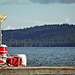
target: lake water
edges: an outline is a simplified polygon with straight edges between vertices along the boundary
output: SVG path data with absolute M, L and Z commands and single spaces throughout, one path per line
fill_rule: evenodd
M 14 56 L 16 54 L 26 54 L 27 58 L 27 66 L 75 66 L 75 47 L 8 47 L 7 50 L 10 55 L 10 56 Z

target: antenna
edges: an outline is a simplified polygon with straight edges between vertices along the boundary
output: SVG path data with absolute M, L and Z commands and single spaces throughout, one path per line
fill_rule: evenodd
M 0 14 L 0 47 L 2 43 L 2 38 L 1 27 L 1 23 L 7 18 L 5 14 Z

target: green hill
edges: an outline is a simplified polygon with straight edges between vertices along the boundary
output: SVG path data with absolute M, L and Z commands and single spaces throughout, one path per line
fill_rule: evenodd
M 7 46 L 11 46 L 26 47 L 56 47 L 60 46 L 58 47 L 65 46 L 69 46 L 67 47 L 72 46 L 74 46 L 75 48 L 75 25 L 64 24 L 60 25 L 59 24 L 55 24 L 53 25 L 48 25 L 38 26 L 27 28 L 22 29 L 10 30 L 4 30 L 2 31 L 3 37 L 3 44 L 4 42 Z

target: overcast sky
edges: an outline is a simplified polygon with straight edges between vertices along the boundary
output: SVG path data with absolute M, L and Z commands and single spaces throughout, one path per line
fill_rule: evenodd
M 4 14 L 8 17 L 7 18 L 2 24 L 2 29 L 11 29 L 24 28 L 33 26 L 37 25 L 52 24 L 56 24 L 54 23 L 59 24 L 66 23 L 75 24 L 75 0 L 0 0 L 0 14 Z

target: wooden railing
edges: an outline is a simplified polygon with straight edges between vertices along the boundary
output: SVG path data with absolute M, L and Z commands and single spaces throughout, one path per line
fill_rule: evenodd
M 50 74 L 49 75 L 57 74 L 56 75 L 58 74 L 67 75 L 75 74 L 75 67 L 73 66 L 53 66 L 49 67 L 43 66 L 40 66 L 36 67 L 0 67 L 0 75 L 37 75 L 41 74 L 42 75 L 42 74 L 46 75 Z

